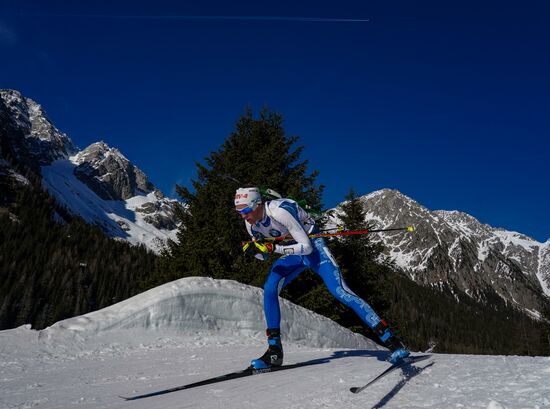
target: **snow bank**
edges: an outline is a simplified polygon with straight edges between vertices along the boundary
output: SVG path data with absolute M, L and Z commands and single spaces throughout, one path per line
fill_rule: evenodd
M 264 339 L 265 325 L 263 313 L 263 290 L 230 280 L 217 280 L 200 277 L 190 277 L 177 280 L 163 285 L 101 310 L 59 322 L 39 332 L 39 339 L 52 341 L 62 338 L 71 338 L 83 341 L 98 336 L 105 337 L 116 330 L 134 330 L 143 334 L 143 328 L 150 332 L 189 335 L 199 334 L 216 336 L 223 335 L 237 337 L 244 336 Z M 378 349 L 377 345 L 371 341 L 342 327 L 329 319 L 298 306 L 281 298 L 282 328 L 284 341 L 296 343 L 314 347 Z

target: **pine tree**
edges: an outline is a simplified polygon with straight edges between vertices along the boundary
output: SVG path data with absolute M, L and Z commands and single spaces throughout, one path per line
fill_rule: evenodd
M 177 214 L 182 223 L 177 235 L 177 242 L 171 242 L 169 248 L 165 253 L 161 265 L 161 271 L 163 279 L 194 275 L 235 279 L 248 284 L 261 285 L 270 264 L 243 257 L 240 242 L 249 239 L 242 220 L 235 211 L 233 201 L 236 188 L 247 185 L 271 188 L 287 197 L 305 199 L 310 206 L 320 209 L 323 186 L 314 185 L 318 171 L 307 174 L 308 161 L 299 161 L 304 147 L 294 145 L 299 141 L 297 136 L 288 137 L 284 130 L 282 116 L 264 109 L 256 120 L 250 109 L 236 122 L 236 128 L 218 149 L 205 158 L 205 164 L 196 163 L 198 179 L 192 181 L 194 191 L 177 185 L 177 192 L 185 204 Z

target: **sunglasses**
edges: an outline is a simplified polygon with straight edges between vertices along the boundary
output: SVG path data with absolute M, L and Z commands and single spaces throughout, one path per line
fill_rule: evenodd
M 250 207 L 246 207 L 240 210 L 237 210 L 239 214 L 245 215 L 250 213 L 254 210 Z

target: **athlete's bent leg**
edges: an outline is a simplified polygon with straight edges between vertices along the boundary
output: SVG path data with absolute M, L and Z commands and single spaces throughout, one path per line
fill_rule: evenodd
M 273 366 L 280 366 L 283 362 L 283 349 L 281 340 L 280 325 L 281 315 L 280 317 L 279 292 L 305 269 L 301 256 L 289 256 L 279 258 L 272 267 L 264 286 L 264 310 L 267 327 L 266 333 L 268 338 L 268 350 L 259 358 L 251 361 L 251 365 L 256 369 L 264 369 Z
M 382 343 L 392 352 L 391 361 L 395 362 L 409 355 L 408 351 L 401 340 L 395 336 L 384 320 L 382 320 L 369 304 L 354 293 L 346 284 L 337 263 L 322 239 L 315 239 L 314 244 L 316 251 L 308 258 L 309 266 L 321 276 L 327 288 L 332 295 L 345 305 L 353 309 L 356 313 L 379 337 Z

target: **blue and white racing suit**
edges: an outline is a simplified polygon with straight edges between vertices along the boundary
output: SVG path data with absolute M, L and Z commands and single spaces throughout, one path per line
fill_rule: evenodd
M 308 267 L 320 275 L 331 294 L 348 307 L 352 308 L 361 319 L 371 328 L 375 328 L 381 319 L 368 304 L 349 289 L 344 281 L 338 265 L 327 247 L 323 238 L 309 239 L 308 234 L 317 233 L 317 228 L 313 219 L 295 201 L 288 199 L 277 199 L 265 203 L 265 214 L 262 220 L 253 225 L 246 222 L 246 227 L 250 235 L 255 239 L 261 240 L 267 237 L 289 237 L 294 241 L 287 245 L 276 245 L 274 252 L 282 255 L 273 265 L 264 286 L 264 308 L 266 321 L 268 329 L 280 328 L 280 310 L 278 296 L 281 290 Z

